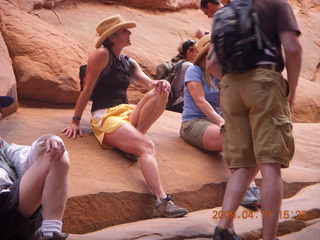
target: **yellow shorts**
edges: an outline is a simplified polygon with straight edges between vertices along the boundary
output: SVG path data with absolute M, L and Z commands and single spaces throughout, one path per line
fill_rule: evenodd
M 222 111 L 225 122 L 225 128 L 223 148 L 225 158 L 230 168 L 234 169 L 242 167 L 249 167 L 265 163 L 278 163 L 283 167 L 288 167 L 294 153 L 294 141 L 292 133 L 292 125 L 289 106 L 287 98 L 290 91 L 289 85 L 280 73 L 271 70 L 261 69 L 255 69 L 238 74 L 226 74 L 220 83 L 220 94 Z
M 130 123 L 129 118 L 129 114 L 133 111 L 133 107 L 127 104 L 120 104 L 120 105 L 107 109 L 105 113 L 101 117 L 95 117 L 94 115 L 92 119 L 91 118 L 91 123 L 93 130 L 95 136 L 103 148 L 111 148 L 111 147 L 103 142 L 104 137 L 105 133 L 111 133 L 118 129 L 120 127 L 127 123 Z

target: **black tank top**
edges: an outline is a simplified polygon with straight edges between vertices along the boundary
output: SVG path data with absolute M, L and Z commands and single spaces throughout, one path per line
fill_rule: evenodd
M 133 73 L 134 66 L 130 59 L 124 55 L 120 55 L 120 60 L 115 56 L 112 51 L 109 51 L 112 58 L 112 61 L 110 58 L 109 62 L 112 66 L 107 65 L 105 69 L 102 72 L 99 78 L 98 83 L 93 92 L 91 97 L 93 102 L 91 110 L 92 112 L 97 110 L 102 109 L 113 107 L 122 104 L 128 104 L 127 91 L 130 84 L 131 76 Z M 110 70 L 105 71 L 108 67 Z

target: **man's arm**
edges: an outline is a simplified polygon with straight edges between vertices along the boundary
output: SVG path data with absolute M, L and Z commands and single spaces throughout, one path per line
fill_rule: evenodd
M 293 106 L 295 99 L 296 89 L 301 68 L 302 60 L 302 48 L 298 39 L 298 37 L 296 31 L 285 31 L 281 33 L 280 34 L 280 38 L 282 43 L 285 56 L 285 64 L 287 72 L 287 76 L 289 84 L 291 88 L 291 92 L 289 98 L 289 102 L 290 106 Z
M 218 60 L 216 53 L 214 49 L 214 46 L 211 42 L 207 57 L 206 62 L 206 70 L 217 78 L 220 79 L 222 79 L 223 74 L 222 76 L 221 66 Z

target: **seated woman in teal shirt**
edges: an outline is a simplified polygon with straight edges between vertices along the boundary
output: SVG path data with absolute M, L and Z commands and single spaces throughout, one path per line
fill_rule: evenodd
M 205 63 L 210 43 L 211 34 L 208 34 L 201 38 L 197 44 L 198 55 L 194 61 L 194 65 L 189 67 L 186 73 L 185 77 L 184 100 L 184 104 L 182 116 L 182 122 L 180 132 L 181 137 L 187 142 L 194 146 L 207 151 L 222 151 L 222 135 L 219 128 L 224 124 L 224 120 L 221 115 L 222 115 L 219 98 L 219 90 L 218 86 L 219 80 L 209 73 L 205 71 Z M 242 206 L 249 207 L 256 207 L 260 206 L 260 192 L 253 181 L 252 182 L 241 204 Z

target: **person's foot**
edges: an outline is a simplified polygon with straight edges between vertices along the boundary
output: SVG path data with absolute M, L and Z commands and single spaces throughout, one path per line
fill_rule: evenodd
M 68 235 L 69 234 L 64 234 L 56 232 L 53 232 L 53 236 L 51 237 L 46 237 L 42 236 L 37 240 L 63 240 L 67 239 Z
M 187 214 L 188 212 L 188 210 L 177 205 L 174 202 L 171 195 L 167 195 L 167 197 L 165 198 L 161 198 L 161 199 L 156 201 L 156 206 L 153 215 L 155 217 L 169 217 L 167 218 L 181 217 Z
M 241 239 L 234 231 L 230 231 L 227 229 L 222 229 L 217 226 L 216 227 L 214 231 L 212 239 L 215 240 L 241 240 Z
M 249 187 L 249 188 L 255 198 L 256 197 L 258 200 L 258 204 L 259 208 L 261 206 L 260 193 L 260 188 L 256 186 L 252 187 Z
M 241 203 L 241 207 L 242 206 L 249 208 L 255 208 L 259 206 L 260 206 L 260 199 L 259 199 L 253 195 L 253 191 L 252 193 L 251 188 L 248 188 L 246 193 Z

